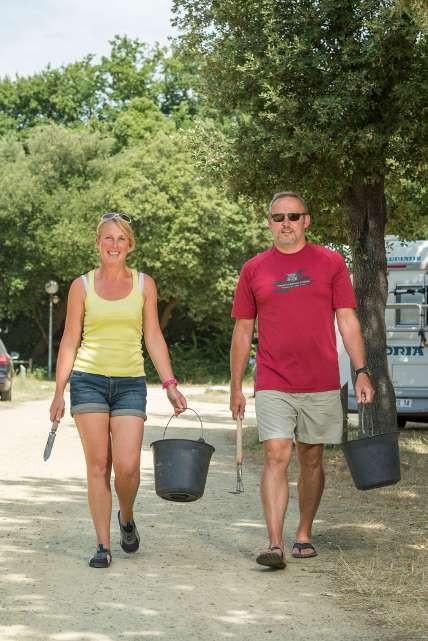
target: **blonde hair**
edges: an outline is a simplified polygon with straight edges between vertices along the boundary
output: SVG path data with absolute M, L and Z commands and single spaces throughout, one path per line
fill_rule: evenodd
M 130 223 L 119 217 L 119 216 L 109 219 L 105 220 L 101 218 L 97 226 L 96 233 L 96 242 L 100 241 L 102 227 L 107 223 L 113 222 L 117 225 L 124 234 L 128 237 L 130 246 L 130 251 L 134 250 L 136 245 L 134 233 Z

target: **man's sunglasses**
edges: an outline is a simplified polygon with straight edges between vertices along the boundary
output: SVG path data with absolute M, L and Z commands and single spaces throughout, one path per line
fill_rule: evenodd
M 306 215 L 306 213 L 272 213 L 271 216 L 270 214 L 271 218 L 274 222 L 282 222 L 287 218 L 288 221 L 294 222 L 299 221 L 301 217 Z
M 132 222 L 131 218 L 126 214 L 117 212 L 109 212 L 102 215 L 101 218 L 102 221 L 106 221 L 118 219 L 125 221 L 128 223 Z

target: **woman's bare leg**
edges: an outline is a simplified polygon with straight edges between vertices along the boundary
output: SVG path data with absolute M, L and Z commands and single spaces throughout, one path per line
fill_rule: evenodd
M 115 488 L 119 501 L 120 519 L 123 524 L 133 519 L 133 506 L 140 482 L 140 464 L 144 425 L 144 419 L 133 416 L 115 416 L 110 418 L 110 424 L 112 444 L 112 458 L 115 477 Z
M 106 548 L 110 548 L 110 526 L 112 501 L 110 484 L 112 463 L 109 420 L 110 416 L 106 413 L 84 413 L 74 417 L 83 446 L 87 466 L 88 500 L 97 538 L 97 543 L 102 545 Z

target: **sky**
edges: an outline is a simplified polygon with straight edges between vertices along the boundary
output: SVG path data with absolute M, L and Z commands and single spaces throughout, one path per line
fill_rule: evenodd
M 110 50 L 109 41 L 117 34 L 139 39 L 150 44 L 158 41 L 164 46 L 174 31 L 170 23 L 172 0 L 0 0 L 0 77 L 7 75 L 12 78 L 17 74 L 25 76 L 42 70 L 50 63 L 53 68 L 81 59 L 90 52 L 99 55 L 108 54 Z

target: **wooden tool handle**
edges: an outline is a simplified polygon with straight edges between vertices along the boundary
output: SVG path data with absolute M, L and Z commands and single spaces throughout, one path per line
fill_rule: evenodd
M 238 418 L 236 420 L 236 463 L 238 464 L 242 464 L 243 453 L 242 446 L 242 419 Z

